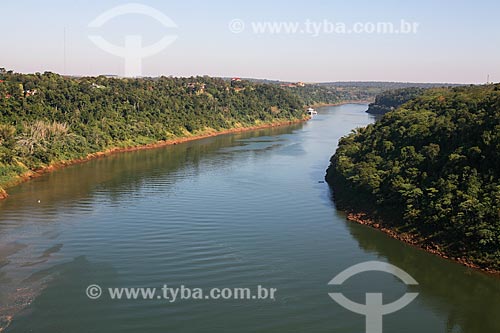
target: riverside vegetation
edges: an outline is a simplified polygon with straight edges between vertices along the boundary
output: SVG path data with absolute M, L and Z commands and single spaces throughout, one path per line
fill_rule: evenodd
M 327 171 L 326 179 L 332 186 L 336 201 L 340 208 L 353 212 L 367 213 L 371 220 L 381 221 L 392 231 L 408 235 L 420 245 L 446 256 L 486 269 L 500 270 L 500 84 L 492 85 L 431 89 L 419 92 L 410 100 L 397 109 L 387 113 L 374 124 L 354 130 L 351 134 L 341 139 Z M 393 96 L 392 100 L 405 100 L 408 92 L 404 91 L 403 96 Z
M 366 112 L 373 114 L 384 114 L 388 112 L 398 108 L 403 104 L 416 97 L 422 94 L 426 90 L 423 88 L 415 87 L 406 88 L 393 90 L 389 90 L 380 94 L 375 97 L 375 102 L 369 104 L 369 108 Z
M 37 170 L 58 162 L 84 158 L 90 154 L 120 147 L 131 147 L 154 143 L 159 141 L 196 136 L 232 129 L 288 122 L 304 119 L 303 103 L 297 95 L 276 85 L 253 83 L 245 81 L 237 82 L 208 77 L 174 78 L 169 77 L 133 79 L 97 77 L 69 78 L 52 73 L 20 74 L 0 69 L 0 196 L 6 195 L 1 186 L 14 182 L 18 176 L 30 171 Z
M 62 162 L 84 159 L 91 154 L 118 148 L 138 147 L 158 142 L 197 137 L 230 130 L 257 127 L 304 120 L 304 106 L 373 99 L 375 94 L 390 88 L 392 84 L 379 83 L 366 89 L 361 82 L 350 86 L 310 84 L 284 84 L 278 81 L 229 79 L 206 77 L 177 78 L 167 77 L 133 79 L 100 77 L 64 77 L 50 72 L 31 74 L 20 74 L 0 68 L 0 198 L 7 196 L 2 187 L 10 186 L 20 180 L 19 176 Z

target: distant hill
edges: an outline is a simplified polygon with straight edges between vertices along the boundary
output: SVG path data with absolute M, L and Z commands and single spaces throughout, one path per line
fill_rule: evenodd
M 388 111 L 392 108 L 396 108 L 416 95 L 426 89 L 440 87 L 450 87 L 461 86 L 458 84 L 436 83 L 418 83 L 396 82 L 360 82 L 356 81 L 336 82 L 310 83 L 277 81 L 261 79 L 244 79 L 257 83 L 276 84 L 286 88 L 292 88 L 291 91 L 297 94 L 308 105 L 335 103 L 346 101 L 372 101 L 379 95 L 379 104 L 376 100 L 368 112 L 373 113 L 382 114 Z
M 381 93 L 375 97 L 375 102 L 370 104 L 368 109 L 366 112 L 373 114 L 384 114 L 388 112 L 396 109 L 402 105 L 410 100 L 415 98 L 420 95 L 424 93 L 425 89 L 417 87 L 412 87 L 410 88 L 405 88 L 393 90 L 389 90 Z
M 451 87 L 462 86 L 466 84 L 437 83 L 424 83 L 402 82 L 395 82 L 373 81 L 341 81 L 337 82 L 329 82 L 317 83 L 322 86 L 345 87 L 354 87 L 377 88 L 381 88 L 385 90 L 408 88 L 414 87 L 423 88 Z

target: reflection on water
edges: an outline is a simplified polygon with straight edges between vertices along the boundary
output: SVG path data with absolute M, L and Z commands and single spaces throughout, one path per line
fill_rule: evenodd
M 457 264 L 426 253 L 420 249 L 408 246 L 374 229 L 351 222 L 346 222 L 351 234 L 365 251 L 374 253 L 385 258 L 389 262 L 405 270 L 419 282 L 420 299 L 446 319 L 446 332 L 500 332 L 500 321 L 497 317 L 500 309 L 500 279 L 486 274 Z
M 206 172 L 229 164 L 238 157 L 236 153 L 239 149 L 243 151 L 257 137 L 262 144 L 250 148 L 251 154 L 245 158 L 256 157 L 263 151 L 280 146 L 275 140 L 300 128 L 302 123 L 288 126 L 220 136 L 158 149 L 118 154 L 69 167 L 33 180 L 10 190 L 11 198 L 0 202 L 0 328 L 7 323 L 12 315 L 29 304 L 45 286 L 47 281 L 54 277 L 50 272 L 57 272 L 57 269 L 44 270 L 55 264 L 60 267 L 62 261 L 56 257 L 49 260 L 63 248 L 64 244 L 56 242 L 61 236 L 60 228 L 71 228 L 72 219 L 92 218 L 101 205 L 117 206 L 132 205 L 142 198 L 152 198 L 158 194 L 175 196 L 177 179 L 186 180 L 199 173 L 201 168 Z M 38 270 L 48 273 L 31 275 Z
M 354 128 L 374 121 L 362 104 L 321 108 L 318 115 L 306 124 L 228 135 L 151 150 L 119 154 L 66 168 L 11 189 L 9 198 L 0 203 L 0 326 L 6 326 L 15 314 L 7 332 L 166 332 L 359 332 L 364 331 L 364 318 L 337 305 L 326 295 L 333 290 L 327 284 L 332 277 L 351 265 L 368 260 L 385 260 L 406 270 L 420 283 L 416 289 L 421 295 L 405 309 L 384 318 L 384 332 L 500 332 L 495 316 L 500 310 L 499 280 L 433 256 L 389 238 L 382 233 L 346 221 L 343 214 L 335 210 L 328 186 L 321 181 L 337 140 Z M 185 301 L 170 304 L 160 300 L 114 301 L 107 299 L 89 300 L 84 293 L 87 286 L 95 283 L 105 287 L 160 287 L 164 284 L 205 288 L 218 287 L 253 287 L 261 285 L 278 289 L 276 301 Z M 363 303 L 366 292 L 383 292 L 385 301 L 399 298 L 408 288 L 392 276 L 374 274 L 350 279 L 342 291 L 354 300 Z

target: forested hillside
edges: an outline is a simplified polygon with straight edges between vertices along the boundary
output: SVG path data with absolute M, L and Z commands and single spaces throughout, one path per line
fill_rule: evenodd
M 294 84 L 289 84 L 284 87 L 292 93 L 298 96 L 302 100 L 304 104 L 309 106 L 311 105 L 332 104 L 341 103 L 347 101 L 365 101 L 374 100 L 376 94 L 383 90 L 375 89 L 368 89 L 353 87 L 342 87 L 328 86 L 317 84 L 306 84 L 302 86 Z
M 274 85 L 245 82 L 229 82 L 222 79 L 206 77 L 176 78 L 163 77 L 152 79 L 126 79 L 99 77 L 70 78 L 51 73 L 25 75 L 0 69 L 0 186 L 23 172 L 43 167 L 58 161 L 78 158 L 114 147 L 129 147 L 182 137 L 187 137 L 211 132 L 300 119 L 304 117 L 303 102 L 296 94 Z
M 384 114 L 395 109 L 399 107 L 410 100 L 422 94 L 425 90 L 422 88 L 414 87 L 406 88 L 386 91 L 376 96 L 374 103 L 369 104 L 368 113 L 375 114 Z
M 500 84 L 492 85 L 443 89 L 431 89 L 405 104 L 402 108 L 388 113 L 374 124 L 359 129 L 340 140 L 338 149 L 333 157 L 325 179 L 332 185 L 337 204 L 346 210 L 367 212 L 389 224 L 395 230 L 418 236 L 422 244 L 434 244 L 437 251 L 456 258 L 463 258 L 482 267 L 500 269 Z

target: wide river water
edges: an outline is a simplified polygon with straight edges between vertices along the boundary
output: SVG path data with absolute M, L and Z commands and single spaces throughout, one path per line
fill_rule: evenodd
M 290 126 L 222 136 L 151 150 L 119 154 L 66 168 L 12 188 L 8 199 L 0 202 L 0 327 L 10 323 L 5 332 L 77 333 L 102 332 L 191 332 L 365 332 L 365 316 L 349 311 L 333 301 L 327 293 L 340 292 L 357 303 L 365 303 L 365 293 L 383 293 L 384 303 L 392 302 L 408 292 L 418 292 L 419 296 L 405 308 L 383 317 L 384 332 L 447 332 L 488 333 L 500 332 L 500 278 L 486 275 L 432 255 L 390 238 L 379 231 L 347 221 L 344 214 L 336 210 L 328 185 L 322 182 L 328 162 L 339 138 L 355 128 L 373 122 L 374 118 L 366 113 L 366 104 L 319 108 L 319 114 L 307 123 Z M 170 287 L 211 288 L 277 288 L 275 299 L 214 300 L 184 299 L 173 302 L 163 299 L 112 300 L 105 290 L 111 287 L 147 287 L 160 289 L 165 283 Z M 327 285 L 333 277 L 352 265 L 372 260 L 388 262 L 408 272 L 420 284 L 409 287 L 394 275 L 380 272 L 366 272 L 352 277 L 340 286 Z M 92 284 L 100 285 L 104 293 L 94 301 L 86 296 L 86 287 Z

